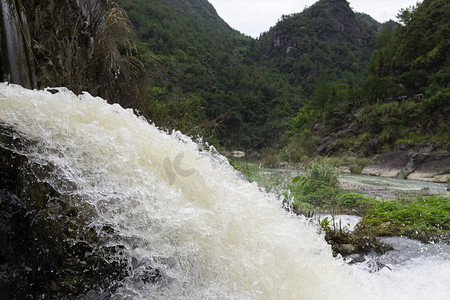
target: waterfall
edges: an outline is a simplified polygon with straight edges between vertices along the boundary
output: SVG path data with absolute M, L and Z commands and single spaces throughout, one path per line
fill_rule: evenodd
M 28 32 L 27 22 L 22 12 L 16 9 L 15 1 L 1 0 L 0 7 L 2 13 L 1 17 L 4 30 L 2 38 L 4 41 L 5 50 L 4 55 L 6 56 L 3 63 L 7 66 L 7 70 L 3 70 L 6 78 L 2 79 L 14 83 L 21 84 L 22 86 L 31 88 L 32 86 L 30 67 L 29 63 L 28 54 L 29 53 L 27 43 L 31 41 Z
M 166 133 L 134 114 L 132 110 L 109 104 L 101 98 L 95 98 L 86 93 L 78 96 L 61 87 L 55 95 L 47 91 L 31 91 L 16 85 L 1 83 L 0 88 L 0 124 L 11 127 L 21 136 L 30 142 L 28 147 L 18 150 L 32 162 L 51 167 L 49 174 L 40 178 L 56 190 L 78 195 L 79 205 L 90 204 L 97 212 L 89 225 L 93 229 L 112 228 L 113 237 L 103 242 L 111 246 L 120 245 L 127 264 L 128 276 L 121 282 L 111 299 L 359 299 L 378 298 L 406 299 L 397 284 L 403 281 L 392 276 L 380 275 L 372 283 L 367 272 L 362 272 L 332 257 L 331 250 L 315 227 L 302 217 L 296 216 L 284 210 L 277 196 L 260 190 L 256 184 L 247 182 L 213 148 L 197 143 L 178 132 Z M 160 279 L 157 283 L 141 280 L 143 274 L 150 269 L 159 270 Z M 398 292 L 386 296 L 382 291 L 385 285 Z M 441 284 L 445 293 L 450 285 L 444 277 Z M 408 287 L 408 277 L 403 285 Z

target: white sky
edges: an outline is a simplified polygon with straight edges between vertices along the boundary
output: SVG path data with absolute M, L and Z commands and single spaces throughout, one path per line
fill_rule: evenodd
M 260 33 L 268 31 L 270 27 L 275 25 L 282 15 L 302 12 L 306 6 L 310 6 L 318 0 L 208 0 L 213 5 L 220 16 L 233 28 L 247 35 L 254 37 L 259 37 Z M 417 0 L 347 0 L 354 11 L 368 14 L 381 23 L 391 19 L 396 20 L 396 16 L 400 9 L 409 7 L 416 4 Z

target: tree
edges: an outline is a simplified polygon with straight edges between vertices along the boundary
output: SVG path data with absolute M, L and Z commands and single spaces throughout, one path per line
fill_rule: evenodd
M 325 105 L 330 98 L 332 94 L 332 90 L 331 85 L 326 76 L 322 73 L 318 79 L 316 83 L 316 85 L 314 89 L 312 98 L 313 106 L 320 110 L 320 111 L 324 111 Z

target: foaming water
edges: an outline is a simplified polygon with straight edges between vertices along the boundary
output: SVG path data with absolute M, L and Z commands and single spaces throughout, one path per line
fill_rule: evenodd
M 119 245 L 126 257 L 129 275 L 114 295 L 114 299 L 340 299 L 365 299 L 369 295 L 381 295 L 377 279 L 364 270 L 355 269 L 332 257 L 331 250 L 315 227 L 302 218 L 292 215 L 281 208 L 280 200 L 274 195 L 263 192 L 256 185 L 243 180 L 224 158 L 211 149 L 206 149 L 180 133 L 166 134 L 132 112 L 86 94 L 77 96 L 62 87 L 56 95 L 45 91 L 30 91 L 15 85 L 0 84 L 0 122 L 11 128 L 31 144 L 19 151 L 35 163 L 51 166 L 51 174 L 43 179 L 61 192 L 77 194 L 79 199 L 95 207 L 96 215 L 90 226 L 99 230 L 107 226 L 113 229 L 114 235 L 104 242 L 110 246 Z M 149 269 L 159 270 L 160 280 L 155 283 L 141 280 Z M 443 291 L 450 286 L 449 280 L 443 279 Z
M 395 250 L 388 252 L 381 256 L 371 255 L 366 255 L 367 263 L 357 264 L 355 267 L 360 276 L 373 285 L 378 287 L 375 295 L 371 295 L 366 299 L 397 299 L 401 300 L 418 299 L 449 299 L 450 291 L 450 245 L 438 243 L 426 244 L 413 240 L 402 237 L 381 238 L 383 242 L 393 245 Z

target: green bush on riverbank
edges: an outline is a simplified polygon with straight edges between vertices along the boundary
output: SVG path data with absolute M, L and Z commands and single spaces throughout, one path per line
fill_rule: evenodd
M 445 231 L 450 229 L 450 198 L 439 196 L 419 197 L 411 199 L 401 199 L 375 202 L 372 207 L 368 210 L 366 215 L 362 221 L 363 226 L 375 227 L 380 226 L 387 227 L 392 224 L 399 225 L 406 230 L 412 230 L 416 231 L 431 230 Z
M 358 193 L 351 192 L 353 193 L 340 193 L 337 197 L 337 203 L 341 208 L 346 209 L 358 209 L 359 211 L 363 210 L 378 201 L 375 198 L 371 197 Z
M 314 161 L 308 165 L 305 171 L 305 174 L 298 176 L 293 179 L 293 183 L 290 187 L 294 200 L 293 204 L 295 209 L 302 211 L 302 205 L 306 204 L 310 207 L 323 207 L 330 208 L 336 206 L 336 196 L 339 192 L 339 175 L 337 170 L 326 160 L 322 160 Z

